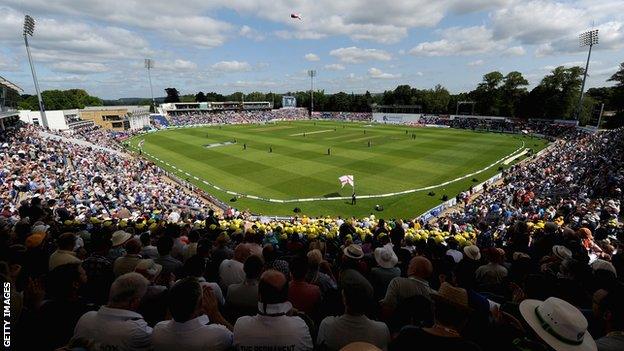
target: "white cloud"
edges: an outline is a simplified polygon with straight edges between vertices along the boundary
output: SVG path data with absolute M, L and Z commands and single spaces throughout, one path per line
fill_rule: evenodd
M 356 47 L 352 46 L 352 47 L 341 48 L 330 51 L 330 55 L 337 57 L 340 61 L 348 63 L 360 63 L 368 61 L 388 61 L 392 58 L 391 54 L 385 51 L 377 49 L 363 49 Z
M 249 88 L 254 89 L 260 87 L 274 87 L 278 86 L 278 83 L 271 81 L 266 80 L 258 81 L 250 81 L 238 80 L 236 81 L 223 84 L 221 85 L 225 87 L 242 88 Z
M 494 34 L 497 39 L 513 38 L 524 44 L 535 44 L 544 43 L 561 37 L 569 33 L 574 33 L 579 31 L 585 26 L 589 19 L 585 17 L 584 11 L 579 9 L 568 3 L 562 3 L 554 1 L 536 0 L 530 1 L 519 1 L 511 6 L 505 7 L 495 11 L 492 15 L 493 28 Z
M 142 28 L 158 31 L 173 42 L 177 44 L 188 45 L 189 43 L 201 48 L 213 48 L 221 45 L 226 42 L 227 34 L 233 27 L 228 23 L 203 16 L 190 16 L 181 18 L 167 15 L 168 16 L 159 16 L 140 23 Z M 165 13 L 172 13 L 170 10 Z
M 494 41 L 492 31 L 484 26 L 474 26 L 472 27 L 453 27 L 445 29 L 440 32 L 441 39 L 437 41 L 420 43 L 409 51 L 410 54 L 418 56 L 442 56 L 465 55 L 470 55 L 486 53 L 501 47 L 501 43 Z
M 599 44 L 594 47 L 594 50 L 619 50 L 624 48 L 624 22 L 616 21 L 611 21 L 595 26 L 599 31 Z M 580 47 L 579 45 L 577 31 L 575 33 L 568 35 L 557 40 L 541 44 L 536 49 L 536 56 L 540 57 L 553 55 L 570 54 L 584 52 L 588 51 L 586 47 Z
M 288 39 L 317 39 L 329 36 L 343 35 L 355 40 L 364 40 L 385 43 L 396 43 L 407 36 L 409 28 L 432 26 L 438 23 L 443 17 L 451 5 L 448 0 L 436 2 L 425 0 L 395 1 L 391 3 L 375 0 L 322 0 L 298 2 L 295 7 L 297 11 L 302 13 L 304 17 L 302 21 L 290 19 L 290 13 L 294 8 L 291 0 L 275 0 L 269 8 L 263 2 L 244 0 L 229 0 L 226 6 L 240 13 L 252 13 L 261 18 L 270 20 L 288 26 L 289 30 L 279 30 L 275 32 L 278 37 Z
M 10 58 L 0 51 L 0 71 L 11 71 L 15 72 L 20 70 L 20 67 L 18 58 L 14 57 Z
M 493 8 L 497 8 L 506 6 L 515 0 L 472 0 L 468 1 L 462 0 L 452 1 L 451 11 L 452 10 L 457 13 L 461 14 L 481 11 Z
M 522 46 L 514 46 L 508 48 L 503 51 L 503 55 L 506 56 L 521 56 L 525 55 L 526 51 L 525 50 Z
M 287 26 L 289 30 L 278 30 L 275 34 L 283 38 L 314 39 L 330 36 L 343 35 L 355 40 L 366 40 L 384 43 L 395 43 L 406 37 L 410 28 L 436 26 L 449 12 L 460 13 L 481 11 L 506 4 L 510 0 L 442 0 L 434 2 L 427 0 L 416 0 L 387 2 L 375 0 L 332 0 L 300 1 L 293 7 L 293 0 L 274 0 L 269 7 L 264 2 L 244 0 L 186 0 L 183 6 L 172 6 L 171 0 L 151 0 L 148 7 L 143 0 L 4 0 L 3 2 L 19 8 L 25 12 L 50 15 L 57 14 L 88 17 L 101 21 L 108 21 L 124 25 L 148 29 L 182 42 L 189 42 L 204 47 L 212 47 L 223 44 L 234 27 L 229 23 L 217 20 L 203 14 L 216 14 L 220 9 L 232 10 L 244 16 L 253 16 Z M 292 20 L 289 15 L 294 9 L 304 15 L 304 21 Z M 238 34 L 245 36 L 248 31 L 243 28 L 243 34 Z
M 472 61 L 467 63 L 467 66 L 475 67 L 477 66 L 481 66 L 485 63 L 484 60 L 479 59 L 479 60 Z
M 597 26 L 599 30 L 599 43 L 596 49 L 618 50 L 624 48 L 624 17 L 622 21 L 610 21 Z
M 541 69 L 545 71 L 551 71 L 555 69 L 555 68 L 559 66 L 563 66 L 567 68 L 579 66 L 577 67 L 584 67 L 586 63 L 586 61 L 569 61 L 571 62 L 566 62 L 553 65 L 547 65 L 542 67 Z M 601 66 L 603 63 L 600 61 L 590 60 L 590 67 L 593 66 Z
M 82 75 L 63 75 L 61 76 L 45 76 L 41 78 L 38 79 L 41 81 L 47 83 L 73 83 L 71 84 L 79 83 L 83 83 L 87 81 L 86 77 Z
M 181 59 L 177 59 L 173 61 L 165 61 L 161 64 L 157 63 L 155 65 L 155 69 L 160 70 L 176 72 L 185 71 L 193 71 L 197 69 L 197 64 L 191 61 Z
M 152 53 L 147 41 L 135 33 L 123 28 L 111 26 L 96 26 L 74 21 L 64 21 L 47 18 L 41 18 L 36 21 L 35 35 L 30 41 L 34 58 L 38 61 L 50 62 L 65 61 L 84 61 L 86 56 L 92 63 L 99 60 L 139 58 Z M 23 18 L 22 14 L 12 9 L 0 7 L 0 12 L 4 14 L 0 18 L 0 42 L 5 46 L 20 46 L 24 44 L 20 39 Z
M 364 77 L 360 76 L 357 75 L 353 73 L 349 73 L 344 79 L 345 80 L 352 83 L 357 82 L 364 81 Z
M 320 59 L 321 58 L 317 55 L 313 53 L 309 53 L 304 56 L 304 58 L 308 61 L 319 61 Z
M 382 71 L 379 69 L 373 67 L 368 70 L 368 74 L 370 78 L 375 79 L 394 79 L 399 78 L 402 76 L 399 74 L 394 74 L 386 73 Z
M 142 0 L 109 0 L 105 1 L 93 0 L 60 0 L 56 1 L 38 0 L 4 0 L 5 3 L 10 4 L 23 12 L 33 14 L 37 20 L 42 17 L 51 17 L 55 14 L 62 14 L 71 19 L 66 24 L 73 23 L 75 18 L 83 19 L 87 22 L 106 22 L 125 27 L 145 29 L 154 32 L 176 44 L 183 43 L 205 48 L 210 48 L 221 45 L 225 42 L 227 36 L 234 28 L 231 24 L 206 16 L 198 15 L 207 5 L 197 0 L 190 0 L 185 2 L 184 6 L 175 6 L 172 11 L 172 2 L 167 0 L 151 0 L 148 7 Z
M 358 24 L 354 24 L 348 26 L 346 31 L 353 40 L 363 40 L 372 41 L 384 44 L 393 44 L 398 42 L 407 36 L 408 33 L 407 28 L 402 27 L 398 27 L 394 25 L 380 25 L 368 24 L 362 25 Z
M 82 74 L 99 73 L 108 71 L 109 69 L 107 66 L 101 63 L 80 62 L 76 61 L 62 61 L 51 64 L 51 68 L 55 71 L 78 74 Z
M 239 33 L 239 35 L 246 38 L 256 41 L 263 41 L 265 38 L 265 36 L 254 29 L 246 25 L 244 25 L 240 28 Z
M 590 28 L 593 20 L 600 31 L 600 43 L 594 47 L 595 56 L 604 62 L 604 66 L 590 66 L 593 73 L 613 67 L 622 60 L 618 55 L 624 47 L 624 1 L 617 0 L 406 0 L 383 2 L 376 0 L 302 0 L 293 5 L 293 0 L 275 0 L 270 4 L 247 0 L 184 0 L 184 6 L 174 6 L 170 0 L 150 0 L 148 7 L 143 0 L 0 0 L 0 71 L 9 79 L 32 90 L 24 55 L 21 31 L 24 12 L 33 15 L 38 23 L 31 42 L 35 61 L 41 68 L 42 88 L 84 88 L 102 96 L 147 96 L 142 58 L 153 57 L 160 73 L 153 76 L 156 91 L 172 84 L 188 93 L 197 88 L 206 89 L 206 82 L 218 89 L 228 83 L 260 88 L 278 82 L 274 88 L 298 90 L 307 80 L 304 73 L 285 79 L 285 73 L 299 70 L 295 60 L 290 60 L 286 50 L 266 54 L 274 44 L 280 46 L 279 39 L 293 40 L 281 45 L 299 47 L 301 40 L 323 40 L 318 47 L 343 47 L 332 51 L 332 60 L 326 60 L 327 51 L 307 49 L 323 57 L 325 74 L 318 81 L 333 80 L 327 89 L 354 91 L 387 89 L 396 82 L 391 79 L 371 79 L 373 75 L 384 77 L 399 75 L 418 81 L 420 68 L 428 77 L 447 72 L 446 84 L 454 91 L 475 84 L 465 72 L 465 63 L 483 60 L 489 64 L 500 65 L 508 57 L 521 57 L 520 67 L 506 67 L 529 72 L 550 63 L 583 60 L 587 49 L 578 47 L 578 34 Z M 474 55 L 458 66 L 442 60 L 423 60 L 423 67 L 413 67 L 403 55 L 408 52 L 413 55 L 430 56 Z M 562 58 L 530 61 L 527 53 Z M 422 38 L 432 38 L 407 46 L 407 36 Z M 291 11 L 302 12 L 304 21 L 293 20 L 289 17 Z M 346 74 L 352 63 L 368 63 L 351 73 Z M 385 44 L 400 43 L 389 48 L 369 45 L 363 41 Z M 244 81 L 225 72 L 246 72 Z M 589 84 L 605 84 L 605 77 L 590 79 Z M 478 23 L 470 27 L 452 27 L 462 23 Z M 99 71 L 96 80 L 85 75 Z M 224 50 L 205 51 L 226 44 Z M 256 44 L 273 36 L 271 43 Z M 368 72 L 370 66 L 376 66 L 378 71 Z M 266 61 L 270 68 L 255 62 Z M 292 54 L 304 56 L 306 51 Z M 242 62 L 230 61 L 234 56 Z M 451 28 L 440 28 L 440 23 Z
M 326 37 L 328 35 L 313 31 L 295 31 L 297 32 L 282 30 L 273 32 L 276 36 L 282 39 L 297 39 L 301 40 L 316 39 L 321 39 Z
M 345 66 L 341 64 L 329 64 L 324 66 L 324 68 L 328 70 L 335 71 L 344 70 L 345 68 Z
M 593 78 L 598 76 L 605 77 L 610 77 L 614 74 L 620 69 L 620 65 L 616 65 L 615 66 L 605 67 L 607 68 L 592 69 L 591 66 L 589 72 Z
M 251 66 L 246 62 L 242 62 L 233 60 L 235 61 L 221 61 L 216 63 L 211 66 L 214 70 L 224 72 L 243 72 L 251 70 Z

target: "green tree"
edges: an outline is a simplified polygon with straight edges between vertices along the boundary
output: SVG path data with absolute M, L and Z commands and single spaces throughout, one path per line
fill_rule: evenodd
M 478 84 L 477 88 L 470 93 L 471 98 L 476 102 L 476 110 L 483 115 L 499 115 L 500 113 L 501 85 L 503 82 L 504 78 L 503 74 L 497 71 L 493 71 L 484 75 L 482 82 Z
M 257 92 L 252 92 L 246 95 L 245 96 L 245 101 L 253 101 L 257 102 L 258 101 L 267 101 L 267 94 L 260 92 L 259 92 L 255 91 Z
M 195 95 L 191 94 L 186 94 L 181 96 L 180 96 L 179 100 L 181 101 L 179 102 L 186 102 L 188 103 L 197 101 L 195 99 Z
M 33 95 L 23 94 L 25 95 L 21 95 L 21 99 L 18 103 L 18 109 L 25 110 L 38 110 L 38 106 L 37 97 Z
M 527 93 L 526 86 L 530 83 L 522 76 L 521 72 L 513 71 L 505 75 L 503 84 L 501 88 L 501 100 L 500 113 L 504 116 L 516 117 L 516 112 L 521 100 Z
M 180 102 L 180 98 L 178 90 L 175 88 L 167 88 L 165 89 L 166 95 L 164 102 L 167 103 L 171 103 Z
M 523 101 L 523 114 L 527 117 L 555 119 L 567 119 L 574 118 L 580 92 L 580 88 L 583 71 L 582 67 L 574 67 L 566 68 L 560 65 L 543 78 L 539 85 L 535 87 Z
M 270 91 L 267 95 L 266 93 L 266 101 L 268 101 L 272 103 L 273 104 L 273 108 L 277 109 L 282 107 L 282 95 L 271 92 Z
M 446 113 L 452 114 L 461 113 L 466 110 L 463 110 L 467 107 L 465 106 L 462 107 L 462 110 L 458 111 L 458 103 L 461 101 L 470 101 L 471 99 L 468 93 L 462 92 L 464 93 L 454 94 L 449 97 L 449 102 L 447 106 Z
M 417 93 L 421 98 L 417 100 L 417 104 L 423 105 L 423 110 L 427 113 L 432 113 L 437 114 L 442 113 L 446 113 L 447 109 L 450 99 L 450 94 L 447 89 L 438 84 L 433 88 L 435 89 L 422 90 Z
M 314 91 L 313 95 L 314 101 L 314 110 L 317 111 L 326 111 L 327 109 L 327 97 L 324 91 L 322 90 L 317 90 L 319 91 Z
M 201 91 L 195 95 L 195 101 L 198 102 L 206 102 L 207 100 L 206 95 Z
M 616 82 L 616 86 L 620 87 L 624 87 L 624 62 L 621 62 L 618 71 L 611 76 L 607 81 L 611 81 Z
M 330 110 L 333 111 L 348 111 L 350 110 L 350 106 L 351 99 L 349 95 L 343 92 L 339 92 L 339 93 L 334 94 L 329 98 L 331 107 Z
M 240 92 L 235 92 L 228 96 L 226 96 L 226 101 L 235 101 L 240 102 L 244 100 L 244 93 Z
M 399 85 L 394 91 L 394 104 L 401 105 L 411 105 L 414 103 L 413 98 L 413 93 L 411 87 L 408 85 Z
M 596 125 L 597 121 L 593 119 L 599 111 L 594 111 L 599 107 L 597 101 L 590 96 L 586 95 L 584 97 L 579 120 L 579 124 L 583 126 L 589 124 Z
M 90 96 L 85 90 L 79 89 L 71 89 L 67 90 L 46 90 L 41 93 L 44 104 L 45 110 L 83 109 L 86 106 L 99 106 L 103 105 L 103 101 L 96 97 Z M 18 106 L 20 109 L 39 110 L 38 100 L 36 95 L 25 95 L 20 102 Z
M 619 112 L 624 111 L 624 62 L 622 62 L 619 67 L 618 71 L 611 76 L 607 81 L 616 82 L 615 88 L 613 88 L 611 101 L 614 108 Z
M 616 88 L 617 87 L 599 87 L 593 88 L 588 89 L 586 94 L 596 100 L 597 102 L 605 104 L 605 109 L 610 111 L 613 107 L 612 102 L 613 94 Z
M 560 66 L 552 71 L 550 75 L 545 76 L 540 85 L 544 85 L 551 95 L 547 97 L 547 110 L 552 117 L 565 119 L 574 118 L 580 92 L 580 88 L 582 81 L 583 68 L 577 66 L 568 68 Z
M 225 101 L 225 97 L 221 94 L 214 92 L 208 92 L 210 93 L 206 93 L 206 100 L 210 102 L 221 102 Z

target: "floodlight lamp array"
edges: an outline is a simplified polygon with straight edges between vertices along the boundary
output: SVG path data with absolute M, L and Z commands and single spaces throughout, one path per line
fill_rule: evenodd
M 27 15 L 26 14 L 24 21 L 24 35 L 28 35 L 32 36 L 34 32 L 35 25 L 35 21 L 34 20 L 31 16 Z
M 594 29 L 580 34 L 579 37 L 579 42 L 580 46 L 590 46 L 598 44 L 598 29 Z

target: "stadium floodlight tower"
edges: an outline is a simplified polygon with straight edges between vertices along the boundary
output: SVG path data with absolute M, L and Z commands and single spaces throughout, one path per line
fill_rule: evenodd
M 148 74 L 148 78 L 150 89 L 150 90 L 154 112 L 156 112 L 155 100 L 154 97 L 152 83 L 151 78 L 151 74 L 150 72 L 153 67 L 154 69 L 154 62 L 151 58 L 146 58 L 144 61 L 145 68 L 147 69 Z
M 38 99 L 42 126 L 46 128 L 48 127 L 48 123 L 47 118 L 45 112 L 45 108 L 43 100 L 40 91 L 37 78 L 36 73 L 32 59 L 28 40 L 28 36 L 33 36 L 35 27 L 35 23 L 34 19 L 30 15 L 26 15 L 24 20 L 23 31 L 23 35 L 25 43 L 28 58 L 30 66 L 36 92 Z
M 588 55 L 585 68 L 584 73 L 581 89 L 579 100 L 577 108 L 576 119 L 580 120 L 581 113 L 582 109 L 582 104 L 584 96 L 584 89 L 591 55 L 592 47 L 598 44 L 598 29 L 595 29 L 579 34 L 579 43 L 581 47 L 589 46 Z
M 314 78 L 317 74 L 316 70 L 308 70 L 308 76 L 310 77 L 311 81 L 311 86 L 310 95 L 311 99 L 310 106 L 310 117 L 312 117 L 312 115 L 314 107 L 314 103 L 313 96 L 314 88 L 313 81 L 314 83 Z

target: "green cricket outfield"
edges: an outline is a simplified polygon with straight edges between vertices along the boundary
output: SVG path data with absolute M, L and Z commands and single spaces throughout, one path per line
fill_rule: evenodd
M 382 205 L 384 217 L 414 217 L 441 203 L 443 194 L 450 198 L 499 172 L 499 167 L 511 167 L 501 162 L 527 148 L 539 151 L 548 144 L 545 140 L 524 136 L 442 128 L 417 128 L 404 126 L 328 121 L 299 121 L 261 124 L 176 128 L 141 135 L 133 138 L 129 144 L 134 148 L 143 139 L 143 155 L 161 167 L 181 178 L 189 181 L 233 207 L 259 214 L 274 215 L 294 215 L 293 208 L 299 207 L 302 215 L 365 216 L 375 212 L 375 205 Z M 352 205 L 350 197 L 353 190 L 348 184 L 342 189 L 338 178 L 343 175 L 354 175 L 357 204 Z

